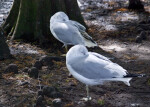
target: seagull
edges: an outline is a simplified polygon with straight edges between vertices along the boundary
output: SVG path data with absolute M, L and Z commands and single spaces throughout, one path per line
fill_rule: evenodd
M 50 19 L 50 30 L 54 37 L 65 45 L 62 46 L 66 46 L 65 47 L 67 51 L 67 45 L 75 45 L 80 44 L 84 45 L 88 47 L 92 47 L 97 46 L 97 44 L 92 38 L 92 37 L 87 34 L 86 29 L 83 25 L 76 21 L 70 20 L 69 21 L 69 17 L 63 12 L 58 12 L 54 14 Z
M 104 82 L 115 81 L 121 81 L 125 83 L 126 85 L 130 86 L 130 85 L 129 81 L 132 79 L 128 74 L 127 70 L 126 70 L 118 64 L 114 63 L 106 57 L 97 53 L 93 52 L 88 52 L 87 48 L 83 45 L 75 45 L 67 52 L 66 57 L 66 64 L 69 71 L 76 79 L 85 84 L 86 84 L 87 98 L 83 98 L 87 101 L 91 99 L 91 98 L 89 95 L 89 91 L 88 86 L 99 85 L 103 85 Z

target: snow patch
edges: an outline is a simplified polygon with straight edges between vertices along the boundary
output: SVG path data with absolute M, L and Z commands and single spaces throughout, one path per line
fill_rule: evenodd
M 82 5 L 79 0 L 77 0 L 78 6 L 81 7 Z
M 38 51 L 33 49 L 29 47 L 23 46 L 25 45 L 21 45 L 17 47 L 10 47 L 10 52 L 12 55 L 21 54 L 39 54 L 39 52 Z

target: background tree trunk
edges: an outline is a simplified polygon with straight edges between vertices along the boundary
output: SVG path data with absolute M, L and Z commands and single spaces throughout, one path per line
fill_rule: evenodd
M 144 6 L 141 2 L 140 0 L 129 0 L 129 4 L 128 8 L 130 9 L 137 10 L 144 10 Z
M 10 57 L 11 55 L 10 56 L 10 51 L 8 47 L 8 46 L 5 41 L 4 34 L 3 30 L 0 28 L 0 60 L 2 60 Z
M 66 11 L 70 19 L 72 19 L 78 21 L 78 22 L 84 24 L 82 25 L 86 26 L 84 22 L 83 18 L 81 14 L 80 9 L 78 5 L 77 0 L 64 0 L 65 2 L 66 10 L 68 11 Z
M 45 46 L 48 45 L 48 47 L 52 46 L 61 45 L 52 35 L 49 28 L 50 24 L 50 17 L 55 13 L 59 11 L 63 11 L 71 18 L 69 19 L 75 20 L 85 25 L 84 21 L 81 14 L 76 0 L 14 0 L 14 3 L 9 15 L 6 21 L 3 26 L 3 28 L 8 35 L 10 35 L 12 40 L 15 39 L 22 39 L 26 41 L 32 42 L 36 42 L 40 44 L 41 46 Z

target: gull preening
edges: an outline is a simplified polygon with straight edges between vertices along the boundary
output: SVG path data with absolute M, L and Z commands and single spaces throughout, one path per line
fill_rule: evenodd
M 130 85 L 129 81 L 133 78 L 127 76 L 128 74 L 128 72 L 123 68 L 119 65 L 111 61 L 106 57 L 97 53 L 93 52 L 88 52 L 87 48 L 85 46 L 81 45 L 75 45 L 77 46 L 73 46 L 68 52 L 66 56 L 66 63 L 67 67 L 70 72 L 76 79 L 85 84 L 86 84 L 87 94 L 87 100 L 91 99 L 90 98 L 89 95 L 88 86 L 91 85 L 97 85 L 101 84 L 101 86 L 104 82 L 115 81 L 121 81 L 125 83 L 126 85 L 130 86 Z
M 75 45 L 80 44 L 84 45 L 88 47 L 92 47 L 97 46 L 97 43 L 93 40 L 91 36 L 89 36 L 86 32 L 86 28 L 84 26 L 77 22 L 72 20 L 69 20 L 69 17 L 63 12 L 58 12 L 54 14 L 50 19 L 50 28 L 51 32 L 56 39 L 63 43 L 66 48 L 68 44 L 69 45 Z

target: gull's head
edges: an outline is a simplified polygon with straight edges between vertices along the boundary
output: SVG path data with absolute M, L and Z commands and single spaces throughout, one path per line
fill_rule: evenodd
M 63 12 L 58 12 L 54 14 L 50 19 L 50 23 L 57 21 L 68 21 L 69 19 L 69 17 Z
M 75 59 L 73 60 L 76 60 L 77 58 L 84 58 L 88 56 L 88 52 L 87 48 L 83 45 L 77 45 L 73 46 L 67 53 L 66 58 L 67 61 Z M 78 59 L 78 60 L 79 60 L 80 59 Z

